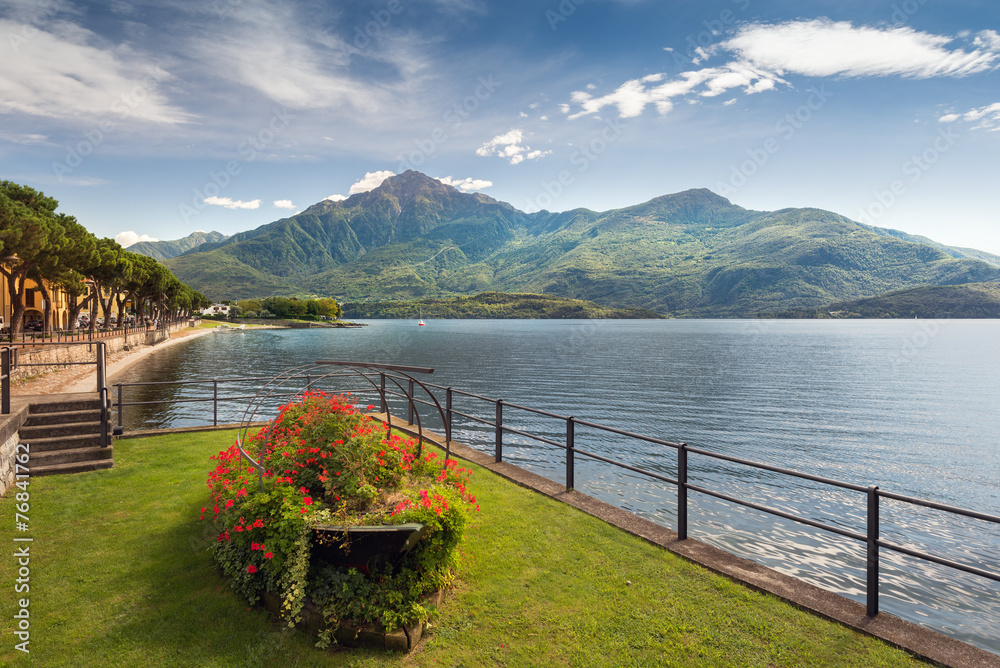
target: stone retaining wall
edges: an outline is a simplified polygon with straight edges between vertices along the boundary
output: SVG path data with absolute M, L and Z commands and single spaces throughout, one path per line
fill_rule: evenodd
M 104 342 L 108 356 L 120 352 L 157 344 L 169 339 L 171 332 L 193 326 L 186 321 L 165 325 L 154 330 L 134 331 L 127 334 L 118 334 L 104 338 L 96 339 L 92 342 L 82 342 L 64 345 L 48 344 L 36 348 L 28 347 L 16 348 L 17 367 L 11 374 L 11 380 L 22 379 L 66 367 L 66 364 L 83 362 L 94 363 L 96 359 L 98 342 Z M 47 366 L 25 366 L 29 364 L 42 364 Z
M 27 413 L 27 408 L 13 409 L 11 414 L 0 416 L 0 497 L 16 482 L 15 462 L 16 447 L 19 440 L 18 429 L 24 423 Z

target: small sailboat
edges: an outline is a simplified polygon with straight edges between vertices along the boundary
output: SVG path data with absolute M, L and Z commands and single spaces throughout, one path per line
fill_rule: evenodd
M 426 324 L 423 319 L 422 316 L 422 311 L 421 309 L 419 313 L 418 326 L 425 326 Z

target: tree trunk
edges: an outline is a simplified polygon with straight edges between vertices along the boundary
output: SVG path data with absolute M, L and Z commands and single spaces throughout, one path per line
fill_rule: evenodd
M 40 277 L 36 281 L 42 299 L 45 305 L 43 309 L 43 334 L 48 333 L 55 329 L 52 325 L 52 303 L 51 294 Z
M 74 330 L 79 317 L 79 314 L 82 309 L 82 305 L 80 302 L 80 293 L 72 290 L 68 292 L 69 304 L 68 322 L 67 326 L 69 330 Z
M 26 309 L 24 303 L 26 276 L 34 263 L 23 264 L 16 270 L 6 270 L 0 269 L 1 273 L 7 278 L 8 294 L 11 305 L 11 318 L 10 329 L 12 340 L 23 333 L 23 320 Z

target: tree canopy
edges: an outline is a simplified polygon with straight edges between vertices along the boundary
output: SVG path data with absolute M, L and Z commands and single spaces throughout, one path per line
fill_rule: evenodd
M 11 306 L 11 334 L 20 334 L 25 310 L 25 284 L 29 278 L 35 280 L 48 308 L 51 304 L 50 288 L 63 290 L 70 295 L 72 323 L 82 305 L 79 298 L 86 293 L 86 281 L 92 281 L 95 289 L 91 293 L 95 313 L 99 302 L 104 313 L 110 313 L 112 300 L 117 294 L 120 317 L 128 297 L 135 297 L 139 311 L 153 313 L 155 317 L 163 317 L 170 313 L 178 315 L 209 304 L 204 296 L 182 283 L 164 266 L 151 258 L 128 252 L 112 239 L 97 238 L 72 216 L 56 212 L 59 202 L 31 188 L 8 181 L 0 181 L 0 271 L 6 278 Z M 46 327 L 51 326 L 46 313 Z

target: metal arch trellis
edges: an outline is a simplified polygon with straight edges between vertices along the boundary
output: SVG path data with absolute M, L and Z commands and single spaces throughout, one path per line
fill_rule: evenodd
M 407 392 L 396 378 L 388 372 L 398 374 L 408 381 L 417 385 L 430 397 L 448 431 L 448 419 L 444 410 L 428 386 L 410 373 L 433 373 L 433 368 L 398 365 L 337 361 L 317 361 L 312 364 L 305 364 L 288 370 L 270 380 L 261 387 L 245 408 L 235 443 L 242 456 L 257 470 L 260 490 L 263 491 L 263 477 L 266 470 L 259 460 L 269 442 L 274 429 L 269 429 L 268 440 L 261 446 L 261 450 L 256 459 L 245 447 L 246 437 L 254 418 L 268 399 L 275 395 L 289 383 L 304 376 L 308 379 L 302 390 L 303 394 L 328 379 L 348 375 L 360 376 L 370 384 L 379 395 L 386 414 L 386 424 L 391 429 L 392 423 L 391 410 L 383 383 L 376 383 L 369 374 L 378 374 L 379 379 L 388 379 L 399 389 L 399 393 L 407 399 L 410 414 L 416 418 L 418 442 L 417 457 L 421 454 L 424 440 L 422 422 L 412 392 Z M 340 368 L 313 376 L 311 372 L 331 366 Z M 449 456 L 446 443 L 445 466 Z M 276 417 L 269 422 L 272 428 L 276 421 Z

